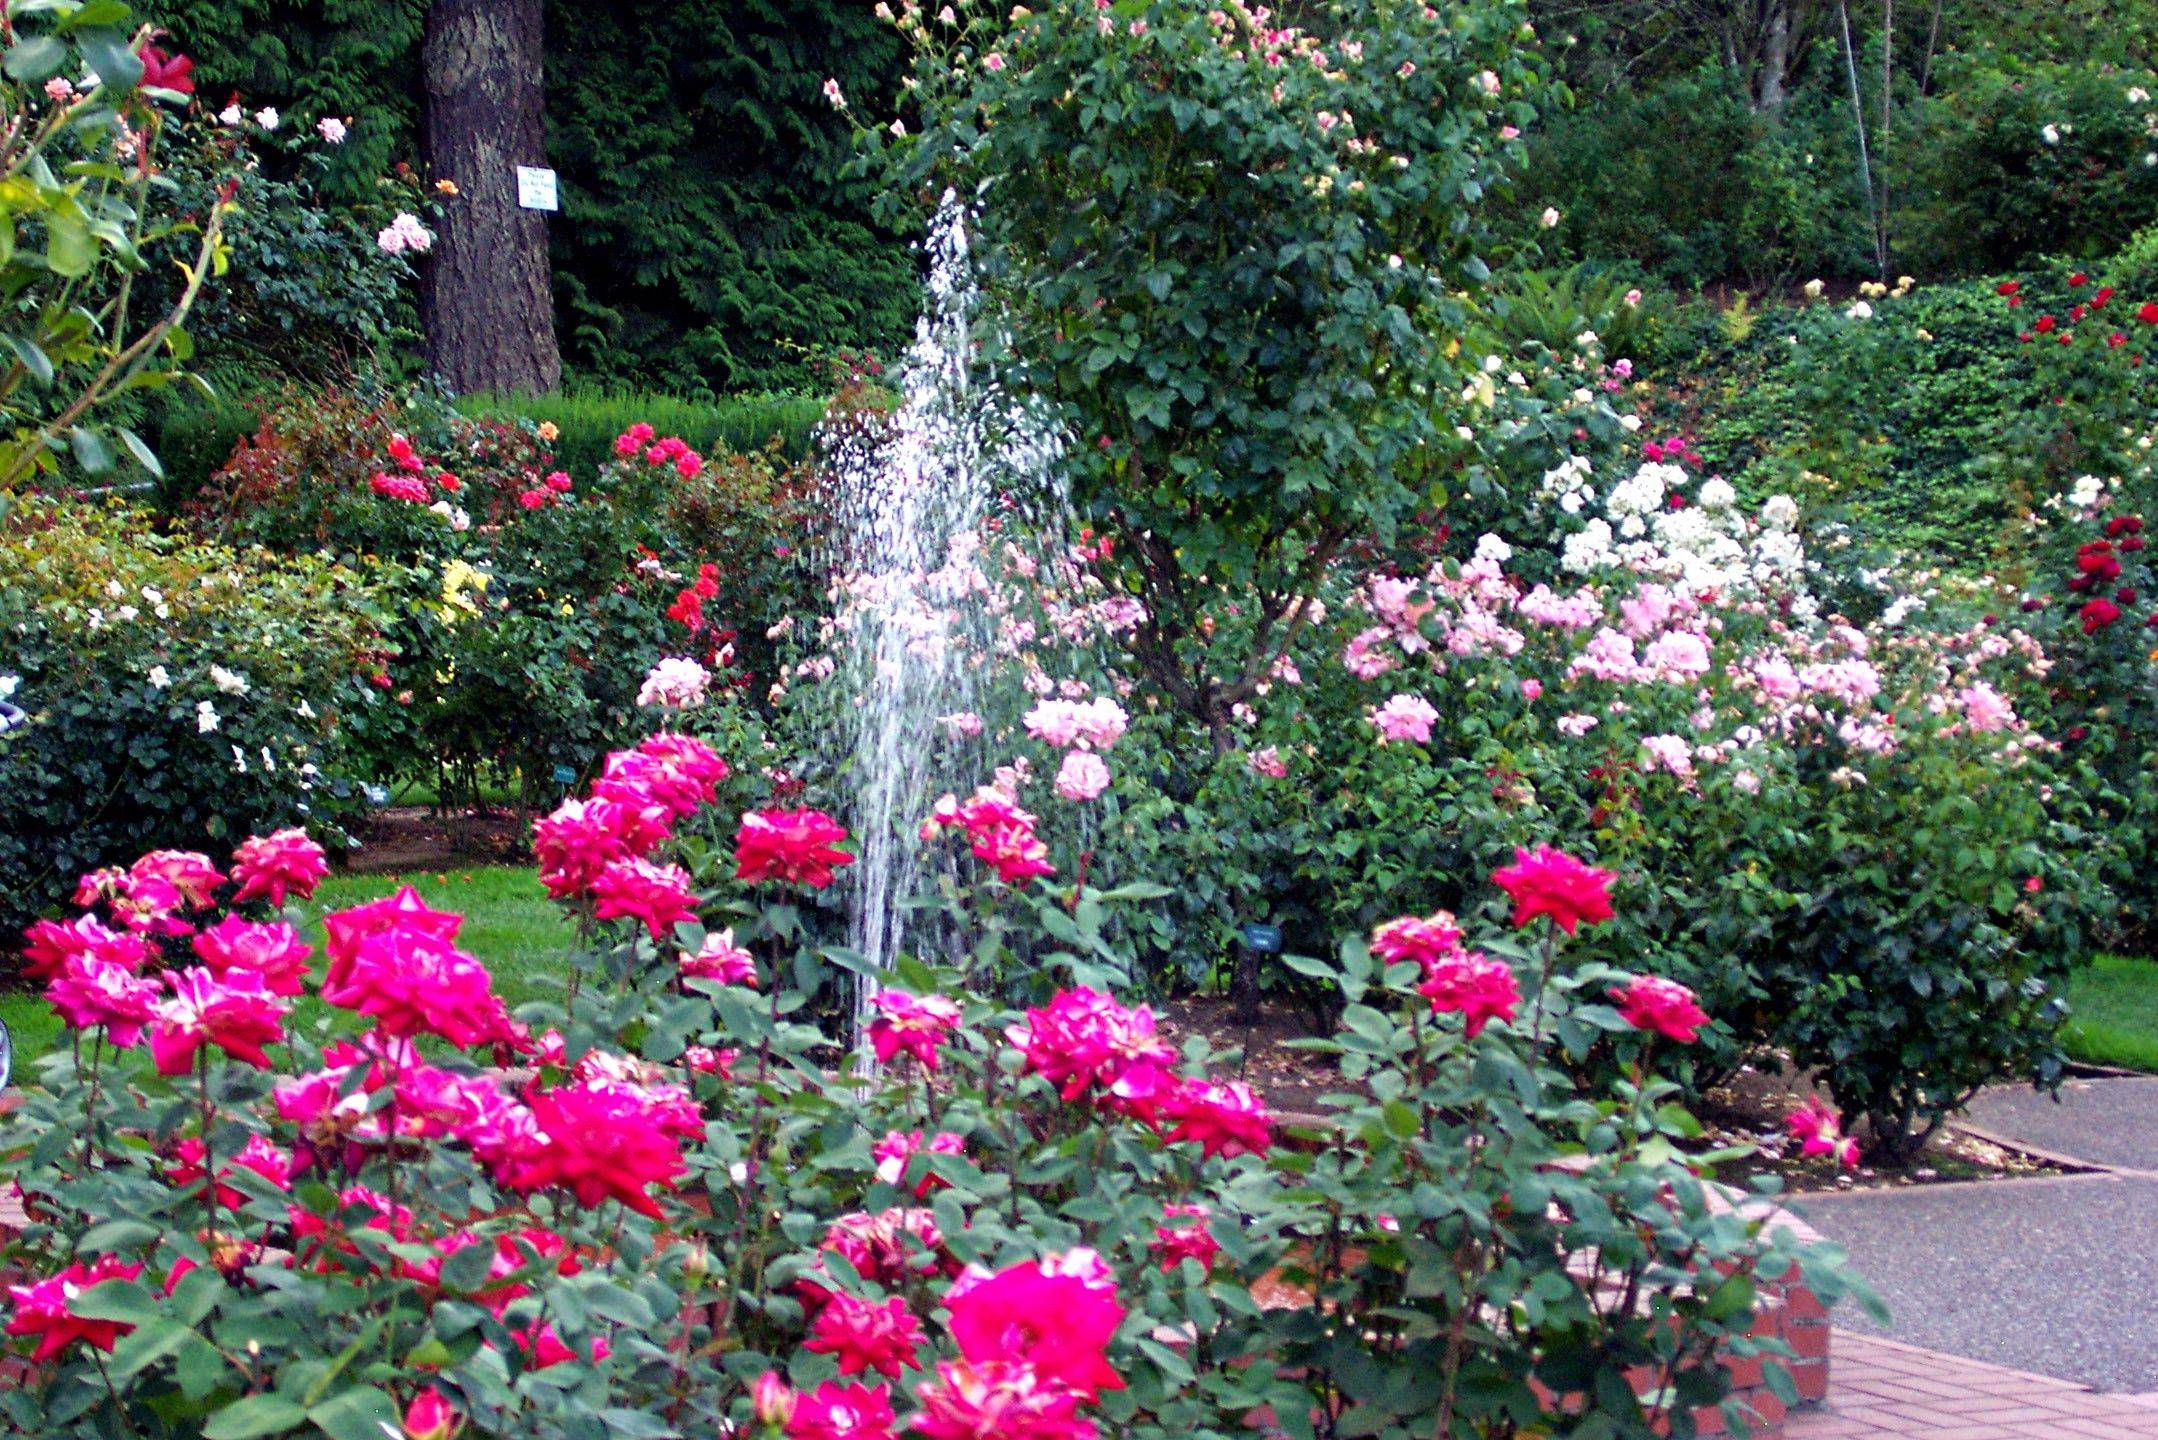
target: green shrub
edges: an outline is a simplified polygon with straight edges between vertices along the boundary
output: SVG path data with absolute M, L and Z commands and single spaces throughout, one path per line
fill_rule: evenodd
M 1521 207 L 1526 215 L 1554 206 L 1562 217 L 1552 240 L 1568 256 L 1635 262 L 1672 283 L 1696 287 L 1720 280 L 1766 285 L 1819 274 L 1843 275 L 1871 273 L 1869 227 L 1852 162 L 1847 103 L 1822 85 L 1800 89 L 1777 115 L 1764 115 L 1748 105 L 1741 84 L 1720 68 L 1712 66 L 1658 83 L 1589 97 L 1534 138 Z
M 798 395 L 736 396 L 707 401 L 664 395 L 571 388 L 552 395 L 466 396 L 457 403 L 465 414 L 553 424 L 559 433 L 549 443 L 558 465 L 579 474 L 595 472 L 612 458 L 614 439 L 636 423 L 650 423 L 661 435 L 678 435 L 706 455 L 758 453 L 775 443 L 788 461 L 807 458 L 814 450 L 814 434 L 826 411 L 823 399 Z
M 1058 0 L 1004 19 L 979 14 L 958 28 L 913 26 L 924 131 L 917 141 L 865 129 L 865 142 L 890 157 L 897 205 L 945 190 L 982 198 L 972 226 L 988 280 L 1013 317 L 1013 350 L 1030 386 L 1078 438 L 1065 459 L 1079 513 L 1116 539 L 1106 570 L 1146 607 L 1132 649 L 1155 684 L 1224 746 L 1231 707 L 1249 697 L 1296 628 L 1317 575 L 1346 542 L 1382 536 L 1446 498 L 1444 474 L 1473 450 L 1455 428 L 1456 394 L 1480 377 L 1458 341 L 1497 238 L 1489 196 L 1507 185 L 1548 91 L 1542 53 L 1521 41 L 1527 11 L 1509 0 L 1465 0 L 1446 11 L 1356 0 L 1334 6 L 1326 26 L 1339 66 L 1285 61 L 1284 40 L 1248 17 L 1177 0 L 1116 24 L 1085 0 Z M 1224 582 L 1254 597 L 1246 623 L 1220 627 L 1212 614 Z
M 14 701 L 32 717 L 28 726 L 0 737 L 0 932 L 11 933 L 71 891 L 82 872 L 161 847 L 216 849 L 249 832 L 289 824 L 331 825 L 356 799 L 348 779 L 348 717 L 372 704 L 360 681 L 368 640 L 381 616 L 361 577 L 343 566 L 159 534 L 143 510 L 32 500 L 0 521 L 0 669 L 21 677 Z
M 2121 246 L 2158 211 L 2158 135 L 2158 75 L 2102 65 L 2029 62 L 1989 49 L 1974 54 L 1942 55 L 1935 65 L 1940 90 L 1915 111 L 1915 126 L 1897 150 L 1909 166 L 1913 204 L 1897 218 L 1901 249 L 1922 273 L 1973 274 L 2021 267 L 2044 253 L 2090 261 Z

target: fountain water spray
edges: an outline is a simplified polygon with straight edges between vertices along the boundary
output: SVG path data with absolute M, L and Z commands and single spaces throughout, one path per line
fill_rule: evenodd
M 848 872 L 851 894 L 850 944 L 878 974 L 889 969 L 908 934 L 908 902 L 922 890 L 926 872 L 916 830 L 941 792 L 970 789 L 986 777 L 988 760 L 961 718 L 982 712 L 1013 613 L 1000 565 L 1012 546 L 1059 545 L 1067 506 L 1057 478 L 1060 434 L 1036 404 L 1006 391 L 981 371 L 982 299 L 970 257 L 963 205 L 947 192 L 926 240 L 927 301 L 899 373 L 899 407 L 879 422 L 843 428 L 828 441 L 828 458 L 836 483 L 834 598 L 841 706 L 834 743 L 847 780 L 860 856 Z M 866 979 L 856 994 L 857 1031 L 866 1021 L 876 982 Z

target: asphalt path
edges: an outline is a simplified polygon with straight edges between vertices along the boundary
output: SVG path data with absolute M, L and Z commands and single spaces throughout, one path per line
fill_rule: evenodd
M 1848 1250 L 1853 1267 L 1881 1294 L 1893 1314 L 1890 1326 L 1878 1327 L 1852 1307 L 1838 1307 L 1839 1327 L 1888 1334 L 1910 1343 L 2114 1391 L 2158 1393 L 2158 1078 L 2067 1081 L 2058 1102 L 2026 1089 L 1991 1090 L 1972 1103 L 1968 1118 L 1979 1128 L 2012 1141 L 2105 1168 L 2095 1173 L 1859 1191 L 1806 1197 L 1794 1205 L 1818 1231 Z

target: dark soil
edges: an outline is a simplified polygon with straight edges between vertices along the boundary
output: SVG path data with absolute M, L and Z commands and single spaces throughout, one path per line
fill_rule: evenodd
M 1171 1044 L 1179 1047 L 1188 1035 L 1203 1035 L 1215 1050 L 1244 1052 L 1236 1077 L 1251 1085 L 1273 1112 L 1320 1113 L 1319 1096 L 1346 1090 L 1331 1057 L 1288 1047 L 1288 1042 L 1313 1036 L 1308 1016 L 1299 1008 L 1262 1001 L 1259 1022 L 1250 1028 L 1235 1023 L 1231 1001 L 1222 997 L 1204 996 L 1153 1003 L 1159 1025 Z
M 340 866 L 349 873 L 374 874 L 420 870 L 437 871 L 478 864 L 516 864 L 530 861 L 530 819 L 509 810 L 437 810 L 425 807 L 396 807 L 377 811 L 351 827 L 359 847 L 345 855 Z

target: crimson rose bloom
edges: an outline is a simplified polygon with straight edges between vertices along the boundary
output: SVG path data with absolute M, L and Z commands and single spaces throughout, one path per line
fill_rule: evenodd
M 1041 1378 L 1064 1386 L 1090 1401 L 1102 1391 L 1125 1387 L 1104 1353 L 1126 1315 L 1097 1256 L 1088 1251 L 1075 1251 L 1040 1262 L 1023 1262 L 970 1284 L 956 1284 L 948 1295 L 949 1330 L 963 1358 L 978 1365 L 1007 1361 L 1027 1365 Z
M 2079 611 L 2085 635 L 2092 635 L 2118 621 L 2121 613 L 2117 605 L 2112 601 L 2101 597 L 2087 602 Z
M 195 94 L 195 84 L 191 76 L 194 62 L 189 56 L 168 54 L 157 46 L 145 46 L 140 55 L 144 68 L 140 84 L 148 88 L 160 88 L 184 95 Z
M 135 1280 L 145 1267 L 108 1254 L 88 1265 L 76 1263 L 36 1283 L 7 1287 L 15 1310 L 4 1331 L 9 1335 L 38 1337 L 31 1363 L 43 1366 L 78 1341 L 110 1354 L 118 1338 L 134 1330 L 133 1324 L 80 1318 L 71 1313 L 70 1301 L 82 1292 L 108 1279 Z
M 671 1134 L 663 1108 L 649 1104 L 631 1087 L 600 1081 L 540 1092 L 532 1097 L 530 1107 L 540 1133 L 529 1152 L 505 1163 L 504 1183 L 527 1192 L 558 1185 L 567 1188 L 580 1204 L 594 1209 L 610 1198 L 651 1219 L 661 1219 L 660 1207 L 648 1192 L 649 1185 L 671 1186 L 686 1167 L 677 1138 Z
M 1188 1139 L 1200 1143 L 1205 1155 L 1233 1157 L 1244 1154 L 1265 1154 L 1271 1143 L 1270 1119 L 1255 1093 L 1244 1082 L 1185 1079 L 1158 1106 L 1163 1117 L 1175 1124 L 1166 1137 L 1168 1144 Z
M 753 883 L 770 880 L 795 881 L 819 890 L 831 885 L 835 869 L 855 862 L 855 856 L 833 847 L 848 837 L 844 828 L 823 812 L 807 808 L 789 811 L 773 809 L 744 814 L 736 841 L 737 879 Z
M 1619 1002 L 1622 1019 L 1637 1029 L 1654 1032 L 1679 1043 L 1692 1043 L 1697 1039 L 1699 1028 L 1710 1020 L 1699 1006 L 1692 991 L 1683 985 L 1663 977 L 1635 976 L 1623 987 L 1614 988 L 1610 995 Z
M 1607 890 L 1615 876 L 1544 844 L 1532 852 L 1517 847 L 1515 864 L 1496 871 L 1490 878 L 1514 900 L 1513 924 L 1520 929 L 1540 914 L 1546 916 L 1570 937 L 1581 923 L 1597 924 L 1614 916 Z
M 917 1352 L 925 1342 L 921 1327 L 902 1299 L 894 1296 L 880 1303 L 836 1292 L 818 1315 L 804 1348 L 811 1352 L 836 1356 L 842 1377 L 872 1371 L 896 1379 L 905 1368 L 922 1369 Z
M 1504 962 L 1474 952 L 1439 960 L 1428 969 L 1426 978 L 1419 986 L 1419 992 L 1429 998 L 1434 1013 L 1459 1013 L 1464 1016 L 1466 1037 L 1474 1039 L 1491 1019 L 1513 1020 L 1521 997 L 1514 971 Z
M 596 919 L 632 918 L 643 922 L 655 943 L 663 939 L 677 923 L 697 919 L 696 899 L 690 875 L 678 865 L 659 865 L 643 859 L 618 859 L 607 864 L 592 885 Z

